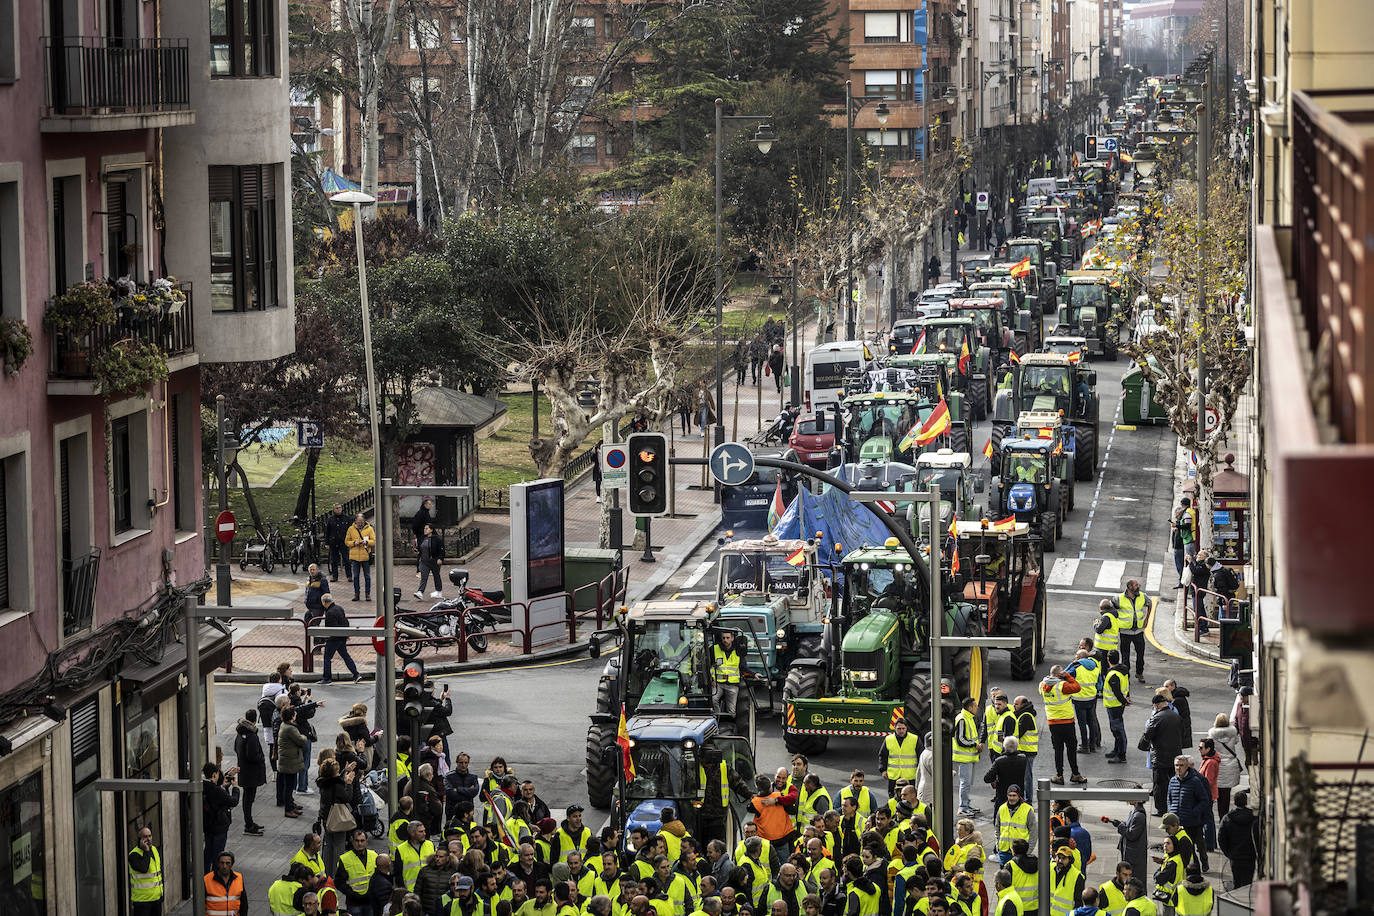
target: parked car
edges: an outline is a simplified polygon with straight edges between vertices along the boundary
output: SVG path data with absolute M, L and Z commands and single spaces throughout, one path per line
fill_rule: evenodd
M 1132 330 L 1132 340 L 1137 343 L 1142 341 L 1154 334 L 1163 332 L 1165 328 L 1156 318 L 1154 309 L 1143 309 L 1139 313 Z
M 726 526 L 762 530 L 768 528 L 768 513 L 776 491 L 780 474 L 777 468 L 756 466 L 754 474 L 743 485 L 721 488 L 722 521 Z M 783 505 L 789 504 L 796 493 L 796 482 L 793 475 L 783 472 L 781 476 Z M 755 457 L 785 458 L 795 460 L 790 449 L 772 448 L 752 448 Z
M 793 433 L 788 443 L 798 461 L 820 469 L 825 469 L 838 462 L 838 453 L 835 446 L 836 412 L 832 410 L 802 415 L 795 424 Z
M 888 353 L 893 354 L 906 354 L 911 352 L 912 348 L 920 337 L 921 329 L 924 324 L 924 318 L 905 318 L 895 321 L 888 335 Z

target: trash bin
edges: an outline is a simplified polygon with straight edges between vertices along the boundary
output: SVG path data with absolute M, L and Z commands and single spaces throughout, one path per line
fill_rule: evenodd
M 1154 397 L 1154 388 L 1141 369 L 1137 366 L 1132 368 L 1123 376 L 1122 385 L 1124 394 L 1123 413 L 1123 422 L 1127 424 L 1148 423 L 1166 423 L 1168 419 L 1167 413 Z
M 622 565 L 621 552 L 613 549 L 588 548 L 566 548 L 564 555 L 565 589 L 570 593 L 579 587 L 600 581 Z M 592 610 L 596 601 L 596 590 L 589 588 L 577 594 L 574 606 L 577 611 Z M 502 558 L 502 581 L 507 603 L 511 600 L 511 554 L 507 552 Z

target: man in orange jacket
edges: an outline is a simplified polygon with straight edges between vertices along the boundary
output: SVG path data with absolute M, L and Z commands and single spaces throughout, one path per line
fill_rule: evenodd
M 1050 781 L 1057 785 L 1064 785 L 1063 771 L 1064 757 L 1066 749 L 1071 771 L 1071 782 L 1084 783 L 1088 780 L 1079 773 L 1077 753 L 1077 735 L 1075 727 L 1076 716 L 1070 696 L 1079 692 L 1081 688 L 1078 682 L 1060 666 L 1056 665 L 1042 681 L 1039 688 L 1046 708 L 1046 715 L 1054 751 L 1056 774 Z
M 782 793 L 770 781 L 767 776 L 759 775 L 756 779 L 756 793 L 749 803 L 754 812 L 754 821 L 759 836 L 771 844 L 780 861 L 786 858 L 796 831 L 793 817 L 787 813 Z

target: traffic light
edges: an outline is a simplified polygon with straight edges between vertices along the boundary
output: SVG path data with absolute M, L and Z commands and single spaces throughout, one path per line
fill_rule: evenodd
M 1085 138 L 1085 159 L 1090 160 L 1096 160 L 1098 157 L 1097 153 L 1098 137 L 1095 135 L 1087 135 Z
M 407 662 L 403 671 L 400 708 L 403 718 L 410 720 L 419 720 L 425 715 L 424 693 L 424 665 L 419 659 L 412 659 Z
M 627 445 L 629 456 L 628 505 L 631 514 L 635 516 L 656 516 L 666 513 L 669 482 L 668 477 L 668 452 L 665 434 L 659 433 L 635 433 L 628 436 Z

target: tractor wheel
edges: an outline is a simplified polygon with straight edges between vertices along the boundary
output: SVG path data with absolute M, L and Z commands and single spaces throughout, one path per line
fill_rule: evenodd
M 910 731 L 917 736 L 919 741 L 924 743 L 925 735 L 931 730 L 932 687 L 929 672 L 917 672 L 911 677 L 905 699 L 905 717 Z
M 1058 509 L 1050 509 L 1039 514 L 1040 536 L 1044 552 L 1051 553 L 1056 550 L 1056 535 L 1058 515 Z
M 990 468 L 993 476 L 998 476 L 1000 472 L 1000 446 L 1010 427 L 999 424 L 993 424 L 990 431 L 990 440 L 993 451 L 992 455 L 989 459 Z
M 821 646 L 821 638 L 818 636 L 807 636 L 799 639 L 795 651 L 794 658 L 799 658 L 810 659 L 819 657 Z
M 1085 424 L 1077 427 L 1076 431 L 1075 458 L 1075 475 L 1077 480 L 1084 481 L 1090 481 L 1094 479 L 1095 473 L 1097 442 L 1097 428 Z
M 952 428 L 950 434 L 950 442 L 952 451 L 956 453 L 970 452 L 969 429 L 965 424 L 957 427 Z
M 604 724 L 593 723 L 589 728 L 586 741 L 586 770 L 588 797 L 592 807 L 602 810 L 610 809 L 617 780 L 617 767 L 613 750 L 616 746 L 616 727 L 608 723 Z
M 1012 351 L 1019 356 L 1023 356 L 1030 352 L 1030 341 L 1033 331 L 1021 332 L 1014 333 Z
M 596 711 L 599 713 L 612 713 L 612 707 L 613 697 L 611 680 L 607 679 L 602 679 L 598 684 L 596 702 Z
M 979 377 L 971 380 L 969 386 L 969 397 L 971 401 L 971 410 L 973 418 L 981 421 L 987 418 L 990 406 L 990 401 L 987 381 L 986 377 Z M 961 450 L 955 448 L 956 452 Z
M 959 695 L 960 701 L 971 696 L 978 700 L 981 707 L 984 693 L 986 662 L 985 650 L 976 646 L 956 651 L 952 659 L 951 678 L 955 691 Z M 981 632 L 972 635 L 981 635 Z
M 1037 631 L 1035 616 L 1029 612 L 1018 612 L 1012 615 L 1009 628 L 1009 634 L 1020 639 L 1020 648 L 1009 650 L 1012 679 L 1020 681 L 1033 680 L 1035 676 Z
M 811 699 L 820 698 L 824 688 L 824 673 L 821 668 L 811 667 L 795 667 L 788 672 L 783 688 L 784 706 L 786 700 L 792 698 Z M 828 745 L 828 735 L 804 735 L 788 732 L 784 726 L 784 743 L 789 753 L 799 753 L 811 756 L 823 753 Z

